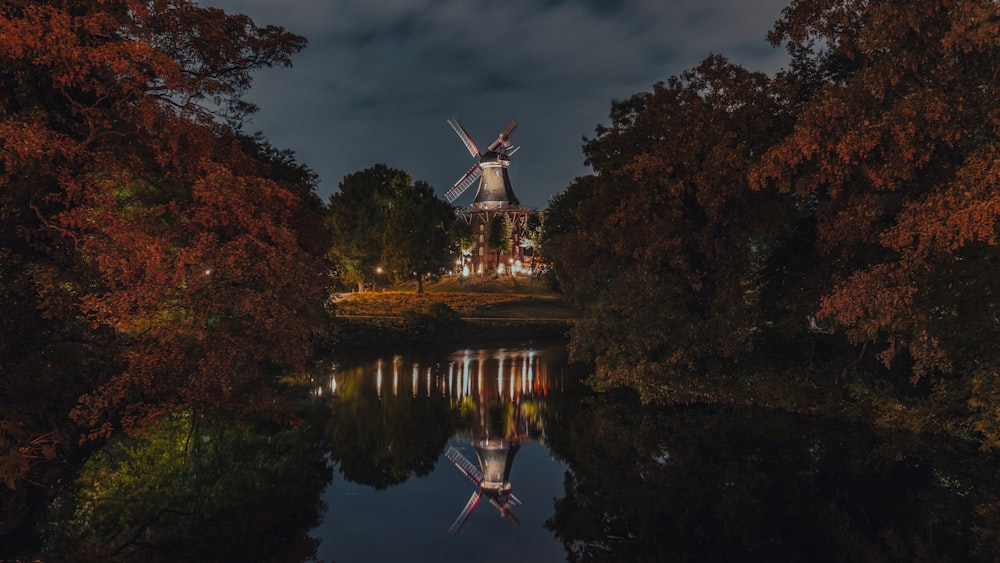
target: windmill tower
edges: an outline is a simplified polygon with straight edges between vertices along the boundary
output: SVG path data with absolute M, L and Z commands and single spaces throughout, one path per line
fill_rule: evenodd
M 499 511 L 501 517 L 515 527 L 519 526 L 519 521 L 513 512 L 513 507 L 522 503 L 512 494 L 509 476 L 514 457 L 520 446 L 520 441 L 494 440 L 480 440 L 475 442 L 475 447 L 480 464 L 478 468 L 455 448 L 450 445 L 445 454 L 478 488 L 469 499 L 464 508 L 448 530 L 457 535 L 485 494 L 491 505 Z
M 510 136 L 519 124 L 512 120 L 502 132 L 487 147 L 482 153 L 454 114 L 448 121 L 473 158 L 479 161 L 444 195 L 448 202 L 453 203 L 478 179 L 479 185 L 472 203 L 468 209 L 460 214 L 472 227 L 476 243 L 470 260 L 473 272 L 478 274 L 495 273 L 512 273 L 526 269 L 524 262 L 524 250 L 521 246 L 522 235 L 528 217 L 538 212 L 533 208 L 522 207 L 513 190 L 508 171 L 512 155 L 520 148 L 511 146 Z M 511 222 L 512 228 L 510 251 L 503 253 L 490 252 L 486 243 L 486 231 L 491 220 L 500 214 Z

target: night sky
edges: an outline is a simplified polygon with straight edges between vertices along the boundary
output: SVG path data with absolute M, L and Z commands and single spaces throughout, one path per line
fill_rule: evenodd
M 785 52 L 766 43 L 766 34 L 790 0 L 282 0 L 205 0 L 201 3 L 250 15 L 258 25 L 274 24 L 308 38 L 310 45 L 293 59 L 293 68 L 260 70 L 247 98 L 262 108 L 245 128 L 248 132 L 261 131 L 275 147 L 294 150 L 298 160 L 320 174 L 320 194 L 326 200 L 345 175 L 383 162 L 433 186 L 441 197 L 475 162 L 445 120 L 455 113 L 480 147 L 487 145 L 513 118 L 520 123 L 511 140 L 521 149 L 513 156 L 509 174 L 521 204 L 543 208 L 576 177 L 591 172 L 583 163 L 582 137 L 593 137 L 595 125 L 607 123 L 611 102 L 651 89 L 652 85 L 694 66 L 714 52 L 748 68 L 773 73 L 788 63 Z M 474 184 L 454 205 L 469 205 L 476 189 Z

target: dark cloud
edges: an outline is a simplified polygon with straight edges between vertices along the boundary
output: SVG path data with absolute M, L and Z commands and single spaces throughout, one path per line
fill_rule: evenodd
M 748 68 L 773 72 L 785 63 L 785 52 L 770 47 L 763 38 L 785 4 L 785 0 L 409 0 L 199 0 L 204 3 L 249 14 L 259 24 L 277 24 L 309 38 L 311 45 L 294 59 L 294 69 L 271 69 L 258 74 L 249 98 L 261 107 L 249 129 L 261 131 L 277 146 L 294 150 L 298 158 L 320 174 L 324 196 L 335 190 L 343 175 L 383 162 L 430 183 L 442 194 L 471 166 L 471 159 L 445 121 L 454 112 L 477 141 L 489 142 L 512 118 L 520 122 L 513 141 L 522 147 L 510 168 L 514 187 L 523 203 L 543 207 L 551 195 L 565 188 L 574 177 L 589 172 L 583 164 L 581 136 L 591 134 L 598 123 L 606 122 L 612 100 L 628 97 L 698 64 L 709 53 L 719 53 Z

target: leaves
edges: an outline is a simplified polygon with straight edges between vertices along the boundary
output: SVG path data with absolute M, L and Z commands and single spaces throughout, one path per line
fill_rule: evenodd
M 20 273 L 2 280 L 5 288 L 25 300 L 14 323 L 30 329 L 28 354 L 47 373 L 41 380 L 75 398 L 51 407 L 64 415 L 79 396 L 75 419 L 93 429 L 90 436 L 105 435 L 119 425 L 137 431 L 147 422 L 186 405 L 202 411 L 269 409 L 278 418 L 281 408 L 268 384 L 276 371 L 300 369 L 309 357 L 325 280 L 320 256 L 326 249 L 312 178 L 289 157 L 222 124 L 237 124 L 254 107 L 241 99 L 256 69 L 290 63 L 290 56 L 304 46 L 304 39 L 276 27 L 257 27 L 248 17 L 200 7 L 191 1 L 77 0 L 64 3 L 13 2 L 0 5 L 0 209 L 3 215 L 0 246 Z M 32 396 L 36 383 L 20 377 L 6 384 L 12 398 Z M 24 370 L 21 357 L 10 355 L 0 361 L 0 372 Z

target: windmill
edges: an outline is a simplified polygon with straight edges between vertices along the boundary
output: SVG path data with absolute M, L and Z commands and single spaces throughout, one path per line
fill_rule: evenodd
M 476 145 L 454 114 L 448 121 L 473 157 L 479 159 L 478 163 L 467 172 L 444 196 L 451 204 L 468 189 L 476 180 L 481 179 L 472 207 L 495 207 L 501 204 L 520 205 L 513 191 L 507 170 L 510 163 L 510 158 L 519 147 L 511 147 L 510 136 L 518 124 L 512 120 L 508 125 L 487 148 L 485 153 L 481 153 Z
M 483 440 L 475 446 L 480 463 L 479 468 L 453 446 L 449 446 L 445 454 L 478 488 L 471 496 L 460 514 L 448 530 L 457 535 L 485 494 L 489 501 L 512 526 L 517 527 L 519 523 L 511 508 L 522 503 L 512 494 L 509 479 L 510 469 L 519 444 L 505 441 Z

